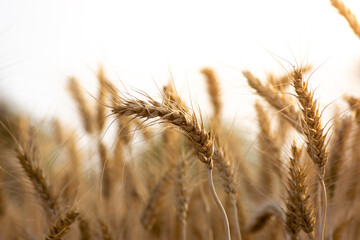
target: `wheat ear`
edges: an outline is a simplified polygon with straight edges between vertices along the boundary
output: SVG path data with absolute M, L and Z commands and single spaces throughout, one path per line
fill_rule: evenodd
M 151 119 L 159 118 L 161 122 L 170 123 L 180 128 L 193 144 L 199 158 L 199 160 L 207 165 L 208 174 L 208 178 L 212 194 L 215 201 L 221 212 L 224 224 L 226 239 L 231 239 L 228 219 L 225 211 L 216 193 L 213 183 L 212 173 L 213 167 L 213 163 L 212 159 L 215 147 L 212 135 L 204 130 L 203 122 L 199 123 L 195 114 L 190 115 L 182 111 L 172 109 L 150 98 L 147 102 L 140 100 L 123 100 L 121 105 L 120 105 L 112 109 L 113 113 L 123 116 L 133 116 L 138 118 Z
M 79 228 L 81 237 L 79 238 L 82 240 L 91 240 L 91 231 L 90 225 L 88 221 L 82 217 L 78 217 L 79 221 Z
M 290 159 L 289 169 L 288 172 L 289 174 L 287 192 L 286 211 L 286 218 L 285 222 L 287 231 L 291 238 L 292 239 L 296 240 L 298 233 L 301 229 L 305 232 L 309 234 L 313 233 L 314 225 L 314 216 L 312 211 L 312 207 L 309 203 L 309 198 L 308 187 L 306 181 L 306 175 L 303 167 L 300 163 L 301 153 L 301 149 L 298 149 L 294 141 L 291 148 L 292 156 Z
M 70 227 L 75 221 L 77 217 L 79 214 L 78 212 L 71 210 L 64 216 L 66 217 L 62 218 L 59 218 L 51 229 L 50 232 L 45 239 L 48 240 L 61 240 L 64 235 L 69 231 Z
M 152 227 L 155 221 L 158 216 L 162 206 L 162 202 L 165 193 L 173 180 L 173 175 L 174 171 L 171 167 L 159 180 L 152 191 L 141 217 L 141 222 L 144 227 L 149 231 Z
M 325 165 L 328 159 L 327 146 L 326 135 L 322 126 L 321 125 L 321 118 L 319 114 L 319 110 L 317 102 L 314 100 L 313 95 L 308 89 L 307 83 L 304 81 L 301 68 L 295 70 L 293 76 L 293 84 L 301 110 L 302 114 L 303 122 L 302 129 L 303 127 L 303 133 L 306 137 L 307 151 L 310 157 L 316 166 L 319 176 L 319 183 L 322 189 L 322 218 L 320 223 L 319 236 L 320 239 L 323 240 L 325 236 L 325 226 L 327 207 L 327 196 L 324 178 L 325 176 Z
M 349 25 L 358 38 L 360 38 L 360 25 L 358 21 L 357 20 L 356 16 L 352 13 L 350 9 L 346 7 L 344 3 L 340 0 L 330 0 L 331 3 L 333 7 L 334 7 L 338 10 L 339 14 L 343 16 L 347 21 Z
M 360 101 L 359 99 L 352 96 L 345 96 L 344 99 L 348 104 L 352 112 L 353 111 L 354 113 L 356 122 L 360 128 Z
M 181 98 L 179 96 L 176 91 L 174 84 L 171 80 L 168 84 L 163 87 L 162 96 L 163 101 L 163 105 L 164 105 L 172 109 L 176 109 L 180 111 L 182 111 L 188 113 L 188 108 Z
M 283 94 L 277 91 L 269 86 L 263 85 L 260 80 L 256 77 L 249 71 L 243 71 L 243 74 L 248 81 L 249 86 L 256 90 L 258 95 L 262 96 L 266 101 L 278 111 L 279 111 L 286 120 L 290 122 L 290 123 L 297 131 L 302 132 L 299 115 L 297 111 L 294 107 L 290 99 L 284 97 Z
M 100 165 L 102 171 L 101 178 L 101 188 L 103 196 L 107 199 L 109 199 L 111 195 L 112 185 L 111 170 L 112 170 L 109 166 L 110 162 L 109 161 L 110 159 L 108 155 L 108 151 L 105 145 L 100 138 L 98 141 L 98 150 L 100 159 L 101 167 Z
M 107 84 L 107 80 L 105 76 L 103 67 L 99 66 L 97 77 L 99 85 L 98 95 L 97 100 L 98 101 L 97 106 L 97 113 L 96 117 L 97 131 L 100 132 L 102 131 L 105 125 L 106 113 L 105 101 L 106 99 L 106 90 L 108 89 Z
M 209 91 L 214 110 L 213 122 L 212 127 L 215 137 L 216 147 L 212 158 L 214 162 L 214 165 L 218 172 L 222 180 L 224 189 L 230 198 L 233 207 L 236 230 L 237 238 L 241 240 L 241 233 L 240 228 L 239 213 L 242 221 L 244 217 L 243 209 L 241 205 L 238 206 L 239 202 L 236 201 L 236 186 L 233 169 L 225 153 L 221 148 L 219 143 L 220 139 L 219 137 L 220 131 L 219 125 L 220 121 L 220 115 L 222 106 L 219 94 L 220 90 L 219 84 L 214 72 L 210 69 L 206 68 L 202 72 L 206 75 L 208 83 L 208 91 Z M 168 85 L 163 88 L 163 101 L 166 106 L 174 110 L 178 110 L 183 112 L 189 115 L 189 110 L 183 102 L 181 98 L 177 94 L 172 81 Z
M 111 240 L 113 239 L 109 230 L 109 229 L 108 225 L 104 222 L 102 220 L 98 219 L 98 223 L 100 226 L 101 231 L 102 235 L 102 239 L 105 240 Z
M 238 208 L 237 204 L 241 204 L 236 201 L 237 191 L 236 183 L 235 181 L 234 172 L 227 155 L 225 151 L 219 146 L 217 146 L 214 152 L 213 157 L 214 165 L 216 169 L 222 180 L 222 183 L 225 193 L 227 193 L 230 199 L 233 209 L 234 216 L 236 229 L 237 238 L 241 240 L 241 235 L 239 213 L 240 211 L 240 216 L 244 219 L 243 207 L 241 206 Z
M 350 134 L 351 126 L 351 119 L 348 117 L 341 121 L 340 126 L 337 127 L 335 131 L 335 137 L 332 149 L 329 156 L 329 170 L 326 175 L 326 179 L 327 187 L 328 191 L 329 201 L 332 201 L 335 194 L 335 191 L 338 183 L 339 175 L 343 164 L 345 160 L 345 146 L 348 138 Z M 328 219 L 328 224 L 329 240 L 333 240 L 333 205 L 330 203 L 328 211 L 329 218 Z
M 273 182 L 272 175 L 270 169 L 274 169 L 280 180 L 282 179 L 282 174 L 281 167 L 282 163 L 280 160 L 280 150 L 277 144 L 277 140 L 272 132 L 270 128 L 270 120 L 267 114 L 259 102 L 256 102 L 255 106 L 256 114 L 257 112 L 258 124 L 260 129 L 259 138 L 259 142 L 261 161 L 261 165 L 262 163 L 260 178 L 261 176 L 261 184 L 266 190 L 270 192 L 273 186 Z
M 339 173 L 345 160 L 345 153 L 344 155 L 347 139 L 349 138 L 351 127 L 351 118 L 346 118 L 341 121 L 340 126 L 337 127 L 335 131 L 333 147 L 332 148 L 329 157 L 329 170 L 326 175 L 326 180 L 328 191 L 330 201 L 334 196 L 336 187 L 339 177 Z
M 345 96 L 345 99 L 349 105 L 350 108 L 353 113 L 353 118 L 355 118 L 356 126 L 354 126 L 351 143 L 350 147 L 351 157 L 350 177 L 353 181 L 359 175 L 360 165 L 360 156 L 359 152 L 358 143 L 360 139 L 360 102 L 359 98 L 356 98 L 352 96 Z M 357 196 L 358 191 L 359 187 L 358 181 L 354 181 L 353 183 L 349 185 L 346 194 L 347 201 L 354 202 L 354 201 Z
M 83 123 L 83 125 L 87 133 L 91 134 L 94 130 L 92 113 L 85 98 L 84 97 L 79 85 L 78 81 L 74 78 L 69 79 L 68 87 L 72 97 L 76 103 L 79 112 Z
M 284 215 L 282 210 L 278 203 L 273 201 L 268 201 L 270 202 L 267 202 L 262 206 L 260 208 L 252 217 L 245 229 L 246 234 L 250 234 L 255 233 L 259 231 L 264 228 L 268 221 L 274 216 L 278 217 L 283 220 L 284 220 Z
M 200 72 L 205 75 L 207 86 L 208 94 L 209 94 L 213 109 L 212 122 L 212 126 L 216 134 L 219 134 L 220 123 L 222 110 L 222 104 L 220 96 L 220 92 L 221 92 L 220 88 L 220 84 L 218 79 L 213 69 L 209 68 L 204 68 Z
M 177 211 L 177 217 L 180 222 L 181 226 L 180 228 L 181 230 L 181 239 L 186 240 L 186 229 L 188 205 L 188 197 L 186 185 L 187 183 L 186 181 L 187 163 L 185 156 L 181 157 L 180 156 L 176 167 L 176 172 L 174 184 L 175 192 L 174 190 L 175 196 L 175 204 Z
M 40 198 L 44 204 L 44 208 L 50 219 L 56 217 L 58 213 L 57 208 L 57 198 L 53 194 L 49 185 L 47 182 L 41 169 L 34 167 L 33 161 L 34 161 L 33 157 L 29 150 L 24 148 L 24 147 L 19 145 L 16 151 L 17 153 L 17 158 L 19 162 L 26 174 L 30 180 Z

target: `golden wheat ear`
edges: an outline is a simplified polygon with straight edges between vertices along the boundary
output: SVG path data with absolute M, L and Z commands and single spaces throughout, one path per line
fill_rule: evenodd
M 326 180 L 328 191 L 330 201 L 334 196 L 336 188 L 337 182 L 338 182 L 340 173 L 346 157 L 345 153 L 346 149 L 346 144 L 351 132 L 351 118 L 347 117 L 340 121 L 340 125 L 336 127 L 334 137 L 333 135 L 334 141 L 329 157 L 328 171 L 326 173 Z
M 360 125 L 360 101 L 359 99 L 352 96 L 345 96 L 344 99 L 348 104 L 350 109 L 354 114 L 355 120 L 359 127 Z
M 272 88 L 278 91 L 280 92 L 278 93 L 285 93 L 285 92 L 289 86 L 290 87 L 292 80 L 292 71 L 291 73 L 287 73 L 281 76 L 277 77 L 275 77 L 275 75 L 271 73 L 267 74 L 267 77 L 266 77 L 268 84 L 269 84 L 273 87 Z M 303 73 L 306 73 L 312 70 L 312 66 L 310 65 L 305 65 L 307 66 L 303 66 L 302 69 Z
M 208 92 L 212 106 L 213 110 L 213 113 L 211 121 L 212 127 L 217 134 L 219 134 L 221 117 L 222 113 L 222 108 L 223 108 L 221 99 L 220 95 L 221 91 L 220 84 L 217 76 L 212 68 L 202 68 L 201 73 L 205 76 L 207 87 Z
M 52 227 L 50 231 L 50 232 L 45 239 L 48 240 L 59 240 L 63 239 L 63 236 L 69 231 L 71 226 L 75 221 L 79 214 L 78 212 L 71 210 L 69 211 L 68 211 L 64 217 L 58 219 Z
M 80 239 L 83 240 L 91 240 L 91 228 L 89 223 L 84 217 L 80 216 L 78 216 L 78 220 L 79 224 L 78 226 L 80 233 Z
M 111 160 L 108 155 L 108 150 L 104 143 L 100 140 L 98 140 L 98 151 L 100 159 L 101 178 L 101 188 L 103 196 L 107 199 L 109 199 L 111 195 L 112 191 L 113 179 L 112 180 L 111 174 L 112 168 L 110 167 L 112 164 Z
M 282 220 L 284 220 L 284 215 L 282 210 L 280 206 L 277 202 L 271 201 L 264 203 L 259 209 L 258 209 L 256 213 L 254 213 L 245 229 L 245 233 L 246 235 L 250 235 L 260 231 L 265 227 L 269 220 L 273 217 L 277 217 L 281 219 Z
M 122 116 L 132 116 L 135 118 L 141 118 L 147 120 L 151 119 L 159 121 L 163 123 L 168 123 L 179 128 L 184 135 L 191 141 L 200 161 L 206 164 L 208 172 L 208 179 L 212 195 L 221 213 L 223 220 L 225 231 L 226 239 L 230 239 L 230 231 L 228 218 L 225 210 L 215 190 L 212 173 L 213 167 L 213 159 L 215 159 L 215 154 L 214 154 L 216 147 L 211 132 L 207 132 L 204 128 L 203 122 L 198 120 L 194 112 L 192 115 L 185 112 L 170 108 L 148 97 L 148 101 L 138 100 L 123 99 L 121 104 L 112 109 L 113 113 Z M 217 155 L 218 160 L 223 158 L 220 151 L 217 151 Z
M 144 227 L 148 230 L 150 230 L 153 226 L 156 220 L 163 205 L 162 203 L 163 201 L 168 188 L 173 180 L 174 169 L 170 168 L 159 180 L 151 193 L 141 217 L 141 222 Z
M 97 103 L 96 126 L 98 132 L 102 131 L 105 125 L 106 121 L 106 112 L 107 108 L 105 107 L 106 103 L 106 95 L 108 87 L 107 80 L 105 76 L 104 69 L 100 64 L 97 76 L 99 87 L 97 99 Z
M 54 195 L 51 188 L 48 183 L 48 182 L 44 176 L 43 171 L 39 168 L 34 166 L 34 160 L 32 155 L 29 149 L 24 148 L 24 147 L 19 145 L 16 151 L 17 153 L 17 158 L 19 162 L 32 184 L 38 195 L 43 202 L 43 206 L 49 218 L 51 219 L 55 218 L 58 214 L 57 198 Z
M 329 158 L 328 168 L 326 174 L 326 181 L 329 199 L 330 202 L 328 212 L 328 235 L 331 236 L 333 235 L 334 210 L 335 203 L 335 199 L 334 199 L 337 188 L 339 188 L 339 180 L 341 176 L 343 170 L 343 166 L 346 162 L 346 145 L 348 141 L 349 137 L 351 133 L 352 121 L 350 117 L 346 117 L 341 120 L 337 120 L 335 124 L 335 132 L 333 137 L 334 139 L 330 153 Z
M 186 229 L 188 209 L 188 197 L 187 180 L 188 162 L 185 156 L 180 156 L 182 157 L 178 157 L 178 162 L 176 166 L 176 172 L 174 182 L 175 208 L 176 206 L 177 213 L 176 211 L 177 218 L 178 223 L 179 221 L 180 229 L 180 235 L 182 240 L 186 240 Z
M 344 3 L 340 0 L 330 0 L 331 3 L 333 7 L 334 7 L 338 10 L 339 14 L 343 16 L 346 20 L 353 31 L 358 38 L 360 39 L 360 25 L 356 17 L 351 11 L 350 9 L 346 7 Z
M 294 141 L 291 148 L 292 156 L 290 159 L 288 173 L 289 174 L 287 190 L 286 207 L 285 214 L 286 212 L 286 218 L 285 220 L 287 233 L 289 234 L 290 238 L 295 240 L 298 238 L 298 234 L 301 229 L 305 232 L 309 234 L 313 234 L 315 221 L 313 212 L 313 208 L 309 202 L 309 197 L 307 181 L 306 175 L 303 167 L 300 161 L 302 149 L 298 149 Z
M 291 99 L 285 97 L 277 91 L 270 86 L 264 84 L 248 70 L 242 72 L 244 76 L 247 80 L 250 87 L 256 90 L 257 94 L 262 97 L 284 117 L 298 132 L 302 133 L 301 120 L 302 120 L 298 112 L 295 108 Z
M 314 163 L 317 169 L 319 177 L 319 184 L 321 188 L 322 194 L 319 200 L 319 206 L 322 202 L 322 208 L 321 221 L 319 221 L 319 239 L 323 240 L 325 236 L 325 229 L 327 209 L 327 195 L 325 183 L 325 166 L 328 160 L 326 134 L 321 124 L 321 118 L 319 111 L 318 103 L 314 100 L 313 93 L 308 88 L 308 86 L 303 77 L 302 68 L 294 69 L 293 78 L 293 84 L 301 110 L 301 115 L 303 120 L 302 125 L 303 130 L 302 131 L 305 137 L 306 137 L 307 151 L 310 157 Z
M 99 227 L 100 225 L 100 229 L 102 234 L 102 239 L 105 240 L 112 240 L 113 238 L 110 231 L 109 227 L 105 222 L 100 219 L 97 220 Z
M 78 110 L 80 114 L 84 128 L 87 133 L 92 134 L 94 131 L 94 126 L 93 115 L 91 109 L 89 108 L 87 100 L 85 99 L 82 91 L 78 82 L 75 78 L 70 78 L 68 84 L 68 88 L 73 99 L 77 105 Z
M 260 169 L 261 173 L 259 173 L 261 186 L 269 193 L 273 190 L 274 184 L 274 178 L 271 170 L 274 170 L 277 175 L 279 180 L 282 180 L 283 176 L 282 171 L 282 163 L 280 159 L 281 152 L 274 134 L 271 130 L 270 120 L 267 114 L 260 103 L 256 101 L 255 108 L 258 120 L 258 124 L 260 131 L 258 138 L 259 139 L 260 157 L 261 165 Z

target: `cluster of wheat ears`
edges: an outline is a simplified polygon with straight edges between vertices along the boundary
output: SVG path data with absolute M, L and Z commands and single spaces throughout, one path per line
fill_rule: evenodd
M 93 102 L 74 78 L 70 79 L 68 87 L 82 121 L 81 138 L 58 121 L 49 121 L 32 125 L 29 120 L 1 107 L 0 176 L 0 239 L 210 239 L 360 239 L 360 205 L 360 151 L 358 145 L 360 137 L 360 99 L 350 96 L 344 98 L 351 110 L 341 116 L 332 118 L 332 127 L 324 128 L 321 111 L 306 78 L 310 68 L 306 66 L 298 66 L 280 78 L 269 74 L 266 84 L 248 71 L 242 71 L 249 85 L 260 96 L 255 105 L 258 120 L 257 153 L 256 157 L 245 154 L 244 140 L 236 134 L 236 130 L 224 127 L 222 123 L 222 105 L 219 82 L 212 68 L 203 68 L 202 73 L 206 79 L 213 110 L 210 120 L 205 122 L 200 113 L 189 106 L 179 97 L 172 82 L 162 88 L 160 100 L 156 100 L 145 93 L 140 98 L 120 91 L 106 78 L 101 68 L 98 73 L 98 94 Z M 360 38 L 360 25 L 349 9 L 341 1 L 331 0 L 332 5 L 343 15 L 356 35 Z M 142 142 L 141 147 L 134 148 L 133 141 Z M 293 132 L 301 137 L 295 141 Z M 277 116 L 270 119 L 269 113 Z

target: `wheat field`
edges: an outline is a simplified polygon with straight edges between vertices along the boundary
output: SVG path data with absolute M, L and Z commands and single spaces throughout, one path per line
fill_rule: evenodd
M 360 151 L 358 147 L 360 136 L 360 98 L 346 94 L 341 101 L 347 103 L 347 110 L 341 113 L 333 112 L 330 121 L 325 120 L 317 97 L 311 84 L 311 73 L 315 70 L 309 65 L 300 65 L 287 69 L 286 74 L 279 76 L 269 73 L 266 79 L 260 79 L 248 69 L 241 73 L 258 99 L 253 107 L 258 122 L 253 123 L 257 130 L 256 142 L 250 143 L 240 134 L 236 125 L 229 127 L 223 120 L 223 101 L 221 97 L 221 82 L 214 69 L 207 67 L 200 70 L 205 80 L 212 114 L 206 117 L 201 114 L 201 107 L 191 103 L 179 95 L 173 81 L 162 87 L 159 96 L 150 96 L 144 91 L 130 91 L 118 87 L 107 77 L 104 69 L 100 66 L 97 72 L 98 92 L 93 97 L 81 86 L 75 77 L 68 79 L 68 90 L 82 122 L 82 129 L 72 129 L 57 119 L 35 120 L 15 111 L 7 104 L 0 105 L 0 239 L 180 239 L 249 239 L 317 239 L 321 240 L 360 239 L 360 164 Z M 330 0 L 331 4 L 348 23 L 351 30 L 360 38 L 360 25 L 352 12 L 339 0 Z

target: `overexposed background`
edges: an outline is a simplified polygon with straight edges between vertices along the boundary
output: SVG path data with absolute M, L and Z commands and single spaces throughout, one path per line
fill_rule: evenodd
M 254 117 L 243 118 L 252 112 L 251 100 L 255 98 L 254 93 L 248 86 L 240 70 L 249 69 L 263 80 L 267 72 L 282 74 L 291 69 L 289 62 L 294 65 L 308 62 L 318 69 L 311 77 L 311 86 L 316 89 L 316 95 L 324 106 L 333 102 L 340 104 L 343 94 L 360 95 L 360 40 L 355 36 L 345 20 L 337 12 L 327 0 L 290 0 L 204 1 L 185 0 L 181 1 L 139 0 L 126 1 L 116 0 L 0 0 L 0 98 L 7 101 L 23 110 L 42 118 L 59 116 L 71 124 L 76 109 L 66 93 L 66 82 L 71 75 L 77 77 L 89 92 L 95 92 L 97 87 L 95 76 L 99 63 L 103 64 L 108 76 L 119 86 L 124 85 L 146 91 L 151 95 L 158 95 L 158 89 L 169 80 L 170 72 L 174 75 L 176 86 L 181 94 L 201 106 L 208 106 L 203 78 L 199 71 L 202 67 L 209 66 L 216 70 L 222 85 L 222 93 L 225 103 L 225 117 L 230 121 L 235 118 L 245 124 L 253 124 Z M 360 18 L 360 0 L 345 0 L 344 3 Z M 205 113 L 212 114 L 204 107 Z

